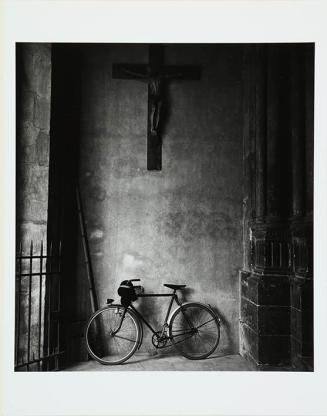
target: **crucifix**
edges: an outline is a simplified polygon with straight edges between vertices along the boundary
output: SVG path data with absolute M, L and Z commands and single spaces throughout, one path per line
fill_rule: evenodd
M 164 65 L 163 45 L 149 45 L 149 64 L 113 64 L 112 73 L 112 78 L 117 79 L 127 79 L 140 81 L 146 83 L 148 87 L 148 110 L 147 133 L 147 170 L 161 170 L 162 166 L 162 135 L 164 118 L 167 108 L 166 87 L 168 81 L 173 79 L 182 80 L 200 80 L 200 70 L 198 66 L 186 65 Z

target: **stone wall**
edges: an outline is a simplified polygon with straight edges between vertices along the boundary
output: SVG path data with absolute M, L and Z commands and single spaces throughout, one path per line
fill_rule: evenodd
M 50 136 L 49 138 L 50 121 L 51 69 L 51 46 L 47 44 L 17 44 L 16 51 L 16 153 L 16 239 L 17 251 L 26 256 L 32 254 L 39 255 L 42 241 L 45 255 L 47 247 L 49 157 Z M 42 352 L 44 324 L 45 279 L 35 278 L 24 277 L 16 280 L 16 314 L 20 309 L 20 323 L 16 330 L 20 335 L 20 341 L 16 353 L 16 364 L 38 357 L 40 343 Z M 36 259 L 31 262 L 26 258 L 16 265 L 19 273 L 38 273 L 40 269 L 40 260 Z M 30 326 L 30 356 L 27 358 L 29 324 Z M 31 308 L 29 311 L 29 292 L 31 292 Z M 42 263 L 43 270 L 45 270 L 45 259 Z M 42 306 L 40 306 L 40 297 L 41 296 Z
M 32 239 L 38 244 L 42 239 L 46 240 L 48 202 L 49 147 L 50 143 L 49 133 L 50 127 L 51 67 L 51 47 L 47 44 L 17 44 L 17 145 L 16 149 L 17 159 L 17 240 L 28 244 Z
M 163 133 L 162 172 L 146 171 L 147 109 L 147 85 L 138 81 L 111 79 L 112 63 L 145 63 L 148 59 L 148 46 L 91 45 L 82 47 L 82 76 L 80 174 L 81 193 L 84 204 L 96 284 L 101 306 L 108 297 L 118 298 L 116 291 L 121 280 L 139 277 L 147 292 L 168 292 L 163 283 L 187 284 L 185 297 L 211 304 L 222 316 L 223 322 L 220 352 L 238 352 L 238 328 L 239 300 L 238 271 L 242 265 L 242 48 L 233 46 L 178 46 L 170 45 L 165 47 L 165 63 L 200 65 L 202 74 L 200 81 L 171 81 L 168 90 L 169 111 Z M 78 294 L 79 301 L 75 309 L 75 322 L 83 322 L 90 314 L 83 255 L 80 251 L 78 279 L 73 292 Z M 156 327 L 164 319 L 167 302 L 162 299 L 155 301 L 145 299 L 138 305 Z M 147 331 L 144 348 L 153 351 Z

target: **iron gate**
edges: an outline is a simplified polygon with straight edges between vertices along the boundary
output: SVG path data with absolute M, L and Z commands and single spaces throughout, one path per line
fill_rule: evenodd
M 60 366 L 59 358 L 63 355 L 61 338 L 62 334 L 62 263 L 61 244 L 50 244 L 45 248 L 42 241 L 34 245 L 32 240 L 27 251 L 21 242 L 16 258 L 16 311 L 15 334 L 15 371 L 45 371 L 58 370 Z

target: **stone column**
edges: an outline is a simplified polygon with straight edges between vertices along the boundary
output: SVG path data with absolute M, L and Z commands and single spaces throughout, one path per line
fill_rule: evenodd
M 88 314 L 87 306 L 89 303 L 84 264 L 82 270 L 83 275 L 76 280 L 76 266 L 77 250 L 81 248 L 81 239 L 77 219 L 76 190 L 78 172 L 80 129 L 81 119 L 80 115 L 81 95 L 81 49 L 79 45 L 61 44 L 54 44 L 52 50 L 52 75 L 51 124 L 51 149 L 49 182 L 50 186 L 49 199 L 49 222 L 48 233 L 54 241 L 62 241 L 62 260 L 63 280 L 60 286 L 61 294 L 61 306 L 65 313 L 65 319 L 62 323 L 61 342 L 65 351 L 65 359 L 69 362 L 73 357 L 77 360 L 87 355 L 85 346 L 81 347 L 81 343 L 84 339 L 84 327 L 86 318 L 82 321 L 76 313 L 74 308 L 83 310 L 86 316 Z M 50 347 L 54 347 L 50 342 Z
M 17 243 L 22 241 L 24 246 L 29 246 L 31 239 L 38 245 L 42 239 L 46 242 L 48 202 L 49 150 L 50 140 L 49 134 L 50 126 L 51 71 L 51 47 L 47 44 L 28 44 L 17 44 L 16 55 L 17 70 L 16 75 L 17 94 L 16 107 L 17 111 L 16 118 L 17 136 L 16 159 L 17 179 L 16 183 L 17 207 Z
M 48 210 L 49 181 L 50 109 L 51 87 L 51 45 L 47 44 L 18 43 L 16 47 L 16 234 L 17 252 L 25 256 L 32 255 L 40 255 L 41 240 L 43 243 L 43 254 L 46 254 L 47 240 Z M 38 356 L 43 347 L 44 333 L 43 327 L 38 326 L 43 319 L 41 315 L 44 310 L 45 294 L 44 277 L 41 284 L 39 279 L 23 277 L 16 278 L 16 311 L 17 315 L 16 328 L 16 365 Z M 31 261 L 24 259 L 18 263 L 17 271 L 22 274 L 36 273 L 40 272 L 40 259 Z M 45 260 L 41 266 L 45 268 Z M 27 335 L 30 327 L 30 337 Z M 35 365 L 29 369 L 34 370 Z
M 264 218 L 266 214 L 266 174 L 267 152 L 266 133 L 267 135 L 267 116 L 266 112 L 267 106 L 267 48 L 260 46 L 256 46 L 256 54 L 255 77 L 256 78 L 255 89 L 256 94 L 255 97 L 255 118 L 256 122 L 255 135 L 256 174 L 255 179 L 256 218 Z
M 266 168 L 266 182 L 267 190 L 266 194 L 267 214 L 270 217 L 279 217 L 278 206 L 278 195 L 279 169 L 280 169 L 278 157 L 279 149 L 278 150 L 279 132 L 279 99 L 280 91 L 278 83 L 278 57 L 279 59 L 277 46 L 273 45 L 267 48 L 267 65 L 266 69 L 267 83 L 267 100 L 266 107 L 261 111 L 264 111 L 267 119 L 266 142 L 267 151 Z M 260 102 L 256 103 L 260 106 Z
M 300 369 L 312 369 L 313 365 L 313 272 L 312 268 L 313 260 L 313 221 L 312 217 L 313 195 L 313 73 L 314 65 L 312 44 L 294 48 L 292 59 L 292 140 L 293 144 L 292 163 L 292 175 L 293 195 L 292 216 L 290 223 L 292 238 L 292 252 L 293 256 L 292 273 L 290 278 L 291 284 L 290 313 L 291 317 L 291 353 L 292 365 Z
M 289 79 L 288 66 L 289 53 L 284 46 L 272 45 L 256 45 L 255 83 L 253 87 L 256 91 L 255 98 L 255 192 L 256 208 L 254 217 L 250 223 L 250 268 L 241 272 L 241 353 L 255 363 L 259 369 L 281 365 L 286 366 L 290 364 L 290 319 L 289 302 L 290 296 L 288 275 L 290 268 L 290 234 L 286 218 L 291 202 L 289 191 L 290 179 L 288 175 L 290 140 L 288 118 L 289 106 L 289 94 L 288 83 Z
M 302 67 L 301 52 L 301 48 L 293 48 L 291 52 L 291 70 L 292 74 L 291 81 L 291 127 L 292 149 L 292 191 L 293 195 L 292 202 L 292 213 L 293 217 L 301 216 L 304 212 L 304 206 L 305 168 L 304 154 L 305 148 L 304 136 L 305 132 L 304 113 L 304 97 Z
M 313 62 L 312 48 L 305 45 L 260 45 L 256 47 L 256 69 L 249 67 L 256 75 L 245 98 L 248 108 L 249 119 L 254 119 L 255 133 L 252 140 L 255 144 L 255 157 L 251 158 L 255 166 L 255 185 L 248 188 L 255 191 L 255 211 L 252 219 L 244 222 L 248 225 L 250 244 L 243 244 L 250 249 L 250 260 L 241 272 L 241 354 L 253 361 L 259 369 L 293 366 L 300 369 L 310 369 L 310 354 L 312 358 L 312 326 L 313 322 L 312 285 L 312 189 L 313 109 Z M 248 137 L 244 145 L 253 148 Z M 257 91 L 255 95 L 251 94 L 250 89 Z M 267 55 L 266 66 L 263 57 Z M 305 365 L 303 358 L 307 358 Z
M 304 70 L 304 88 L 305 112 L 304 116 L 305 122 L 305 175 L 306 179 L 305 200 L 305 213 L 312 218 L 313 210 L 313 160 L 314 162 L 313 153 L 314 148 L 313 145 L 314 123 L 314 58 L 314 44 L 307 44 L 304 48 L 303 60 Z

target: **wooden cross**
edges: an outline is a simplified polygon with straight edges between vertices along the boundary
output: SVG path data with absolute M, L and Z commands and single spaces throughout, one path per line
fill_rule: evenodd
M 166 89 L 167 81 L 172 79 L 183 80 L 200 80 L 200 70 L 198 66 L 184 65 L 163 65 L 164 57 L 162 45 L 149 45 L 149 64 L 113 64 L 112 73 L 112 77 L 116 79 L 131 79 L 141 81 L 148 84 L 148 111 L 147 134 L 147 170 L 161 170 L 162 166 L 162 135 L 164 120 L 167 111 L 166 94 Z

